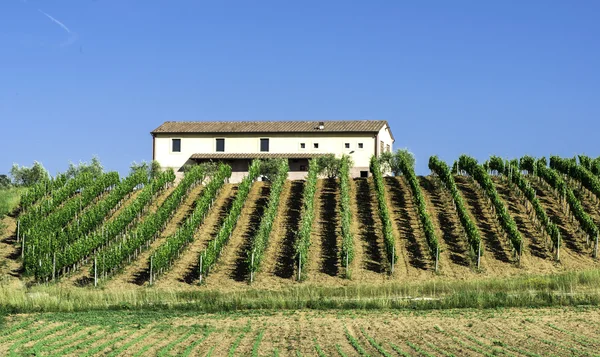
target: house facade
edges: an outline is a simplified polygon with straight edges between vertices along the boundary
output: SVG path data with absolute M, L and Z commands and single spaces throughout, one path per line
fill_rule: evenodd
M 166 122 L 151 132 L 153 139 L 153 160 L 157 161 L 163 169 L 172 168 L 181 176 L 185 165 L 210 161 L 222 161 L 231 165 L 233 170 L 231 182 L 239 182 L 247 173 L 250 162 L 258 158 L 287 158 L 290 166 L 289 179 L 303 179 L 307 174 L 309 160 L 321 155 L 334 154 L 337 158 L 345 154 L 350 156 L 355 164 L 350 173 L 355 177 L 369 177 L 369 163 L 371 156 L 392 150 L 394 138 L 387 121 L 364 120 L 360 121 L 288 121 L 266 122 Z

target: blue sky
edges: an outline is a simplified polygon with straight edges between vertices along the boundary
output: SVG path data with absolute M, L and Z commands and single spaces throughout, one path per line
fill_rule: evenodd
M 28 165 L 38 159 L 53 173 L 65 169 L 70 161 L 88 160 L 97 154 L 107 168 L 126 173 L 131 161 L 151 160 L 151 130 L 167 120 L 303 120 L 388 119 L 396 138 L 396 148 L 406 147 L 416 154 L 418 174 L 426 174 L 428 157 L 434 153 L 450 163 L 464 152 L 482 160 L 493 154 L 507 157 L 556 154 L 566 156 L 583 153 L 599 157 L 600 109 L 600 1 L 251 1 L 0 0 L 0 46 L 0 173 L 8 172 L 13 162 Z

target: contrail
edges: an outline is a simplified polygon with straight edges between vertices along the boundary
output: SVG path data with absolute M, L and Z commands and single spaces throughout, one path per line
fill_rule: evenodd
M 50 15 L 46 13 L 40 9 L 38 9 L 38 11 L 46 16 L 52 21 L 57 24 L 62 28 L 68 33 L 71 34 L 71 32 L 69 28 L 61 22 Z

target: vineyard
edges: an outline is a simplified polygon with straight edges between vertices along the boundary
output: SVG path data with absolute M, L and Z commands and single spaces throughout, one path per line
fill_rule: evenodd
M 600 160 L 582 156 L 572 159 L 554 157 L 537 159 L 527 156 L 511 162 L 494 156 L 482 164 L 464 154 L 451 166 L 432 156 L 429 161 L 430 176 L 418 177 L 408 159 L 398 161 L 397 177 L 383 177 L 383 161 L 372 158 L 370 178 L 350 178 L 351 159 L 343 157 L 335 174 L 324 179 L 317 163 L 312 161 L 305 181 L 287 181 L 288 165 L 284 159 L 267 165 L 259 160 L 252 162 L 248 176 L 238 185 L 229 184 L 231 169 L 228 165 L 194 166 L 176 184 L 174 172 L 168 171 L 149 177 L 145 171 L 135 171 L 122 179 L 115 171 L 93 175 L 87 173 L 68 178 L 63 175 L 28 189 L 22 196 L 18 214 L 11 218 L 12 235 L 4 240 L 3 267 L 29 284 L 50 284 L 116 289 L 155 285 L 162 288 L 236 290 L 250 286 L 268 289 L 289 287 L 304 283 L 343 286 L 355 283 L 380 283 L 436 280 L 440 277 L 463 280 L 471 278 L 518 276 L 522 274 L 550 273 L 597 268 L 598 241 L 600 218 Z

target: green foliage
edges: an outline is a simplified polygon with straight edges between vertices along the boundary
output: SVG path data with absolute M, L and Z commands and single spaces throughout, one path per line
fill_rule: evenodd
M 311 236 L 314 217 L 314 210 L 317 179 L 319 172 L 319 166 L 316 160 L 312 159 L 309 164 L 309 169 L 304 188 L 303 195 L 301 216 L 301 220 L 299 224 L 299 229 L 296 236 L 295 251 L 295 257 L 299 263 L 299 267 L 302 272 L 305 272 L 305 266 L 308 260 L 308 250 L 311 244 L 310 240 Z
M 42 164 L 36 161 L 35 160 L 32 167 L 20 166 L 18 164 L 14 164 L 11 169 L 10 174 L 13 180 L 14 185 L 19 186 L 30 187 L 36 184 L 49 180 L 49 175 L 48 171 L 44 168 Z
M 159 246 L 149 262 L 152 265 L 153 275 L 160 274 L 167 270 L 185 247 L 193 241 L 195 234 L 208 213 L 213 204 L 215 199 L 227 178 L 231 177 L 231 167 L 223 164 L 219 164 L 218 171 L 214 173 L 202 192 L 201 196 L 196 200 L 194 211 L 186 220 L 177 232 L 167 238 L 164 243 Z
M 0 176 L 0 190 L 4 190 L 9 188 L 12 186 L 10 178 L 9 179 L 8 175 L 3 174 L 1 175 Z
M 486 195 L 491 201 L 496 213 L 497 218 L 505 232 L 507 233 L 509 241 L 516 252 L 519 256 L 522 254 L 523 239 L 512 216 L 508 212 L 506 206 L 496 191 L 494 184 L 487 172 L 483 167 L 479 165 L 475 159 L 466 155 L 462 155 L 459 159 L 460 168 L 474 178 L 483 189 Z M 505 165 L 502 162 L 502 167 Z
M 531 168 L 536 166 L 534 165 L 535 159 L 528 157 L 522 157 L 518 164 L 514 161 L 503 166 L 504 170 L 502 174 L 506 176 L 510 181 L 518 187 L 531 204 L 534 209 L 536 216 L 540 223 L 545 229 L 547 233 L 550 237 L 553 244 L 553 249 L 559 249 L 561 242 L 560 232 L 557 225 L 551 221 L 542 205 L 537 197 L 535 189 L 531 187 L 530 182 L 520 173 L 520 166 Z M 525 162 L 525 165 L 520 164 Z
M 566 200 L 570 208 L 572 213 L 580 224 L 583 231 L 591 237 L 597 237 L 599 230 L 590 215 L 586 213 L 581 204 L 573 192 L 571 188 L 567 186 L 565 182 L 555 169 L 549 168 L 546 165 L 544 161 L 540 160 L 536 162 L 537 170 L 537 174 L 542 178 L 553 188 L 554 188 L 561 199 Z M 556 157 L 553 158 L 554 165 L 557 169 L 566 170 L 563 172 L 571 172 L 568 171 L 571 164 L 567 161 L 563 161 Z
M 431 156 L 429 162 L 429 169 L 436 174 L 442 183 L 450 192 L 460 221 L 465 231 L 467 237 L 467 241 L 472 253 L 472 255 L 477 256 L 480 246 L 481 240 L 478 228 L 469 215 L 467 211 L 463 200 L 448 166 L 445 162 L 439 160 L 437 156 Z M 483 253 L 482 249 L 479 253 Z
M 391 171 L 395 176 L 401 175 L 402 171 L 402 167 L 411 167 L 414 171 L 415 163 L 415 159 L 414 154 L 407 149 L 397 149 L 395 153 L 389 152 L 385 152 L 381 154 L 379 158 L 380 166 L 383 172 Z
M 259 175 L 265 177 L 269 181 L 273 181 L 277 179 L 280 169 L 282 164 L 281 161 L 288 161 L 285 159 L 264 159 L 260 161 L 260 166 Z
M 347 328 L 345 326 L 344 331 L 345 329 L 345 335 L 347 339 L 352 346 L 358 353 L 361 356 L 370 356 L 366 351 L 360 344 L 360 343 L 354 336 L 350 334 Z
M 329 155 L 320 156 L 316 158 L 316 162 L 319 169 L 319 174 L 323 175 L 330 179 L 338 177 L 340 174 L 341 163 L 341 159 L 336 158 L 334 154 L 327 154 Z
M 200 255 L 202 263 L 200 266 L 200 273 L 202 276 L 207 275 L 209 271 L 216 263 L 221 253 L 222 249 L 227 243 L 236 225 L 253 183 L 260 173 L 260 160 L 254 160 L 250 166 L 248 175 L 242 181 L 238 188 L 237 193 L 230 210 L 215 238 L 209 243 L 207 247 Z
M 385 189 L 383 179 L 382 172 L 379 161 L 374 155 L 370 161 L 370 169 L 373 175 L 377 197 L 379 215 L 382 222 L 382 231 L 384 239 L 384 244 L 388 263 L 389 263 L 392 268 L 397 258 L 395 252 L 395 239 L 393 235 L 392 221 L 390 217 L 386 199 Z
M 26 189 L 16 187 L 12 187 L 14 188 L 0 189 L 0 219 L 6 215 L 11 213 L 15 211 L 15 210 L 19 204 L 20 199 L 23 193 Z
M 354 258 L 354 239 L 351 231 L 352 219 L 352 215 L 350 205 L 350 171 L 351 161 L 348 155 L 344 155 L 341 160 L 340 171 L 340 190 L 341 195 L 340 204 L 342 243 L 342 250 L 341 248 L 342 259 L 347 263 L 346 268 L 346 277 L 349 277 L 348 267 Z
M 115 171 L 102 175 L 94 179 L 92 178 L 88 180 L 86 185 L 83 186 L 81 194 L 70 199 L 43 219 L 22 226 L 27 238 L 25 245 L 24 265 L 25 269 L 28 274 L 35 273 L 36 278 L 40 279 L 52 276 L 53 254 L 59 247 L 63 247 L 67 242 L 61 241 L 65 230 L 70 228 L 68 224 L 79 225 L 82 223 L 78 219 L 93 201 L 105 191 L 119 183 L 119 175 Z M 91 177 L 88 173 L 84 173 L 79 175 Z
M 600 179 L 583 165 L 578 165 L 574 159 L 564 159 L 557 156 L 551 156 L 550 161 L 550 167 L 571 178 L 579 182 L 587 189 L 598 198 L 600 198 Z
M 439 245 L 434 226 L 427 211 L 426 202 L 422 192 L 416 175 L 414 171 L 414 159 L 409 151 L 404 151 L 403 154 L 398 154 L 402 151 L 398 150 L 397 160 L 399 170 L 407 179 L 416 202 L 420 221 L 423 227 L 431 257 L 437 264 L 439 257 Z
M 107 246 L 97 254 L 98 270 L 99 276 L 107 275 L 112 273 L 121 266 L 130 257 L 137 251 L 143 249 L 143 245 L 148 243 L 156 238 L 165 227 L 185 197 L 195 184 L 199 184 L 204 178 L 204 172 L 200 166 L 193 166 L 185 175 L 179 184 L 157 210 L 155 213 L 149 215 L 140 223 L 135 228 L 132 232 L 124 234 L 121 239 L 115 240 L 112 244 Z M 91 272 L 93 275 L 93 266 Z
M 261 219 L 260 224 L 252 240 L 251 246 L 247 252 L 247 262 L 249 266 L 249 270 L 254 273 L 259 271 L 261 263 L 264 257 L 264 253 L 268 245 L 270 235 L 278 210 L 282 191 L 286 181 L 289 169 L 288 160 L 284 159 L 270 160 L 277 164 L 276 172 L 270 176 L 272 181 L 271 189 L 268 203 Z
M 94 156 L 89 164 L 86 162 L 81 162 L 77 165 L 70 163 L 69 167 L 65 173 L 68 178 L 73 178 L 81 174 L 85 174 L 86 173 L 96 177 L 100 175 L 105 171 L 98 157 Z
M 94 232 L 81 237 L 57 252 L 57 268 L 61 269 L 65 267 L 70 266 L 82 261 L 89 256 L 96 250 L 116 239 L 118 235 L 122 234 L 143 211 L 146 210 L 149 204 L 158 192 L 165 187 L 165 185 L 174 181 L 175 175 L 171 169 L 162 173 L 145 186 L 133 201 L 123 208 L 118 215 L 108 222 L 103 222 L 102 227 L 97 228 Z
M 28 188 L 25 192 L 21 197 L 21 201 L 20 205 L 22 210 L 26 210 L 33 205 L 38 203 L 40 199 L 49 194 L 54 200 L 54 194 L 64 186 L 67 182 L 68 178 L 66 174 L 60 174 L 55 177 L 48 180 L 43 180 Z

